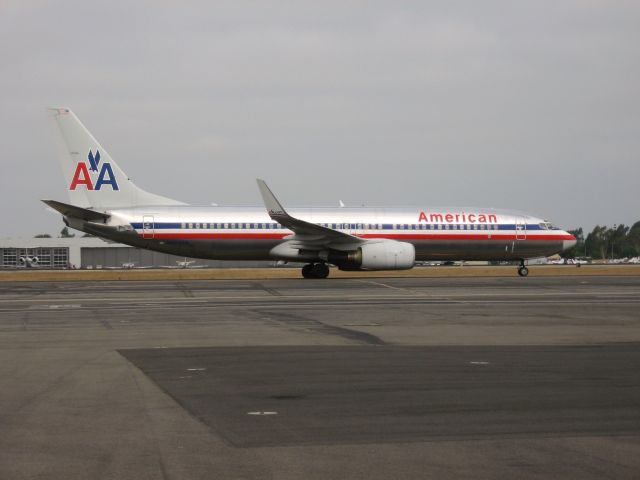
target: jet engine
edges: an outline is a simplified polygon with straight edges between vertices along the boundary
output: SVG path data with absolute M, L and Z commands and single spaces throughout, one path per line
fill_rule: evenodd
M 28 256 L 20 256 L 18 260 L 20 265 L 28 267 L 33 267 L 38 265 L 39 259 L 37 256 L 30 256 L 26 255 Z
M 336 265 L 342 270 L 394 270 L 411 269 L 415 261 L 415 247 L 410 243 L 391 240 L 384 240 L 382 241 L 366 243 L 354 250 L 350 251 L 339 251 L 333 250 L 328 253 L 326 260 L 329 262 Z

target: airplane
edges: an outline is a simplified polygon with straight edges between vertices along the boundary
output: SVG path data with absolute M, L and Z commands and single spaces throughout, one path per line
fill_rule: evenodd
M 207 265 L 194 265 L 196 260 L 187 260 L 185 256 L 185 261 L 176 261 L 176 265 L 166 265 L 160 266 L 160 268 L 167 269 L 196 269 L 207 268 Z
M 18 260 L 19 266 L 21 266 L 27 268 L 36 268 L 38 267 L 39 259 L 37 256 L 31 256 L 27 255 L 25 256 L 20 256 Z
M 101 269 L 110 270 L 120 270 L 141 269 L 150 269 L 154 267 L 150 266 L 136 266 L 135 262 L 124 262 L 119 266 L 105 266 L 101 267 Z
M 330 264 L 347 271 L 397 270 L 411 269 L 416 261 L 499 260 L 519 261 L 518 275 L 527 277 L 526 259 L 555 254 L 576 245 L 575 237 L 541 218 L 512 210 L 442 207 L 418 208 L 327 207 L 285 209 L 264 181 L 256 180 L 265 207 L 194 206 L 146 191 L 136 186 L 69 108 L 50 108 L 48 117 L 52 126 L 70 203 L 53 200 L 41 200 L 61 214 L 67 226 L 108 240 L 136 247 L 193 258 L 225 260 L 269 260 L 305 263 L 301 273 L 304 278 L 327 278 Z
M 176 261 L 177 266 L 181 268 L 187 268 L 191 267 L 191 265 L 195 264 L 195 260 L 187 260 L 186 258 L 182 261 Z

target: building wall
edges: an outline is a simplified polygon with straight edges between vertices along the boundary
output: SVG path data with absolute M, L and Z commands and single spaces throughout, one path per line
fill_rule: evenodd
M 133 264 L 133 267 L 176 268 L 180 267 L 179 262 L 184 262 L 185 258 L 167 254 L 135 248 L 120 244 L 106 242 L 95 237 L 51 238 L 0 238 L 0 269 L 30 268 L 25 264 L 19 262 L 19 257 L 38 257 L 38 261 L 33 268 L 123 268 L 127 264 Z M 247 262 L 194 259 L 186 259 L 194 261 L 189 267 L 204 266 L 212 268 L 241 268 L 270 267 L 275 265 L 275 261 L 251 261 Z
M 21 268 L 44 268 L 63 269 L 69 267 L 70 259 L 69 247 L 31 247 L 27 248 L 11 247 L 0 248 L 0 268 L 6 269 Z
M 51 238 L 16 237 L 14 238 L 0 238 L 0 268 L 6 269 L 21 268 L 29 268 L 25 263 L 32 263 L 33 268 L 81 268 L 81 247 L 100 247 L 107 246 L 114 250 L 125 247 L 119 244 L 109 244 L 99 238 L 91 237 Z M 38 262 L 20 262 L 20 257 L 38 257 Z
M 103 247 L 81 247 L 81 268 L 85 269 L 108 268 L 121 268 L 126 264 L 133 264 L 133 268 L 140 267 L 169 268 L 176 268 L 180 267 L 178 262 L 193 261 L 190 267 L 199 266 L 205 266 L 211 268 L 243 268 L 268 267 L 274 265 L 275 261 L 266 261 L 262 262 L 254 261 L 249 262 L 194 259 L 141 249 L 131 247 L 113 248 L 109 246 Z

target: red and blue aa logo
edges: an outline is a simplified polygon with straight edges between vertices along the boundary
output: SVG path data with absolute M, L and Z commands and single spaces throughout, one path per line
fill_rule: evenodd
M 75 191 L 77 187 L 83 185 L 90 191 L 94 190 L 99 191 L 105 185 L 110 185 L 113 191 L 117 191 L 119 188 L 110 163 L 105 162 L 100 165 L 100 155 L 99 150 L 96 150 L 95 157 L 91 150 L 88 152 L 88 165 L 84 162 L 79 162 L 76 167 L 69 189 Z M 91 173 L 98 174 L 95 183 L 93 182 Z

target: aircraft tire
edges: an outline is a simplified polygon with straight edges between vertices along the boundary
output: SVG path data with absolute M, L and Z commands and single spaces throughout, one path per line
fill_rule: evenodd
M 302 276 L 307 279 L 323 279 L 328 277 L 329 273 L 329 267 L 324 263 L 317 263 L 315 264 L 309 264 L 305 265 L 302 269 Z
M 519 276 L 524 277 L 526 277 L 527 276 L 529 272 L 527 267 L 523 266 L 521 266 L 520 268 L 519 266 L 518 272 Z
M 312 264 L 306 264 L 302 269 L 302 274 L 303 278 L 307 279 L 311 278 L 315 278 L 313 275 L 313 269 L 314 265 Z
M 329 267 L 324 263 L 317 263 L 319 264 L 314 264 L 312 268 L 312 272 L 314 276 L 314 278 L 323 279 L 327 278 L 329 274 Z

